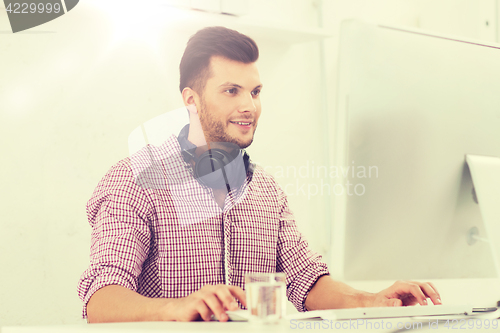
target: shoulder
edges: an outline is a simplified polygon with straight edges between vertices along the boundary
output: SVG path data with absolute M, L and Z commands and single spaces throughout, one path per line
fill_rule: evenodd
M 129 157 L 126 157 L 113 165 L 106 173 L 99 183 L 98 187 L 105 186 L 115 187 L 119 185 L 119 183 L 129 180 L 133 179 L 133 175 L 131 165 L 131 161 Z
M 274 177 L 268 172 L 267 172 L 263 166 L 257 164 L 253 164 L 254 167 L 253 172 L 253 178 L 254 178 L 259 181 L 264 182 L 278 186 L 279 186 L 277 182 Z
M 126 157 L 112 166 L 100 180 L 94 191 L 92 196 L 87 205 L 90 206 L 97 204 L 101 204 L 104 200 L 112 200 L 115 198 L 124 198 L 128 192 L 129 193 L 136 196 L 141 192 L 141 188 L 137 184 L 137 177 L 135 177 L 132 167 L 131 158 Z
M 254 164 L 254 169 L 252 177 L 251 185 L 251 189 L 257 191 L 266 195 L 276 197 L 280 201 L 284 201 L 286 198 L 285 194 L 282 188 L 273 175 L 271 175 L 263 166 Z
M 100 181 L 95 191 L 102 191 L 129 190 L 140 191 L 143 189 L 152 187 L 157 182 L 165 177 L 162 172 L 170 165 L 179 160 L 180 152 L 177 141 L 175 137 L 168 139 L 162 146 L 147 145 L 142 148 L 131 155 L 119 161 L 111 167 Z
M 179 144 L 175 136 L 171 136 L 170 138 L 166 140 L 163 144 L 156 146 L 157 145 L 148 144 L 143 147 L 139 150 L 130 155 L 128 159 L 121 160 L 124 162 L 129 162 L 133 171 L 142 169 L 147 168 L 154 164 L 158 164 L 159 162 L 170 163 L 174 160 L 179 160 L 181 157 Z

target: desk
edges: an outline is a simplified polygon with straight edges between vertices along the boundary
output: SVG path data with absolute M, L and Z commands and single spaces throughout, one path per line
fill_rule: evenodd
M 442 323 L 437 330 L 433 324 L 429 329 L 429 319 L 421 320 L 417 319 L 402 318 L 398 319 L 384 320 L 385 325 L 381 327 L 381 320 L 373 320 L 371 329 L 365 325 L 348 325 L 346 321 L 333 322 L 328 324 L 317 321 L 303 322 L 285 322 L 279 325 L 256 325 L 238 322 L 221 323 L 215 322 L 198 322 L 188 323 L 166 322 L 155 323 L 151 322 L 141 323 L 93 324 L 72 325 L 3 327 L 0 333 L 109 333 L 124 332 L 128 333 L 175 332 L 187 333 L 214 332 L 235 332 L 239 333 L 252 332 L 264 333 L 271 332 L 341 332 L 345 331 L 356 332 L 404 332 L 408 331 L 404 326 L 412 327 L 422 323 L 422 328 L 417 332 L 463 332 L 467 329 L 460 329 L 460 323 L 457 322 L 447 328 Z M 500 279 L 453 279 L 447 280 L 431 279 L 440 291 L 444 303 L 451 304 L 473 304 L 477 306 L 494 306 L 500 298 Z M 386 288 L 395 281 L 350 281 L 349 284 L 356 288 L 374 292 Z M 487 329 L 482 328 L 479 332 L 495 332 L 500 330 L 491 328 Z M 339 327 L 335 328 L 335 323 L 346 323 Z M 398 330 L 398 323 L 403 323 L 403 328 Z M 374 327 L 378 321 L 379 328 Z M 391 329 L 386 324 L 390 322 Z M 490 318 L 485 314 L 484 319 Z
M 27 327 L 3 327 L 1 333 L 115 333 L 119 332 L 130 333 L 145 333 L 158 332 L 181 333 L 220 332 L 235 332 L 239 333 L 252 332 L 266 333 L 297 332 L 360 332 L 403 332 L 418 329 L 418 332 L 446 332 L 469 331 L 467 323 L 449 323 L 447 327 L 444 322 L 438 326 L 436 320 L 400 318 L 401 319 L 383 319 L 358 322 L 340 321 L 329 322 L 325 321 L 310 321 L 292 322 L 288 321 L 275 325 L 262 325 L 239 322 L 229 322 L 225 323 L 213 322 L 192 322 L 188 323 L 170 322 L 117 323 L 109 324 L 92 324 Z M 493 320 L 488 318 L 489 328 L 485 329 L 486 317 L 482 319 L 477 318 L 473 324 L 474 332 L 497 332 L 500 324 L 497 320 L 496 330 L 492 324 Z M 480 320 L 482 324 L 482 329 L 476 329 Z

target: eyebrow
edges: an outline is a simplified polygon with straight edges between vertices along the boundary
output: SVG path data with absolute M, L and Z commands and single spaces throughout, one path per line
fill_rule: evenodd
M 221 83 L 220 87 L 234 87 L 238 88 L 243 89 L 243 87 L 237 84 L 229 82 L 226 82 L 222 84 Z M 259 88 L 261 89 L 263 85 L 261 84 L 258 85 L 251 90 Z

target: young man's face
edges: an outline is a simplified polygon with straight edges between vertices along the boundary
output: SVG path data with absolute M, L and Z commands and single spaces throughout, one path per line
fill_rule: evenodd
M 206 82 L 201 99 L 199 117 L 207 143 L 214 142 L 230 142 L 236 144 L 242 148 L 246 148 L 252 143 L 258 120 L 261 113 L 260 92 L 262 86 L 257 68 L 255 63 L 246 64 L 221 57 L 212 57 L 210 63 L 212 76 Z

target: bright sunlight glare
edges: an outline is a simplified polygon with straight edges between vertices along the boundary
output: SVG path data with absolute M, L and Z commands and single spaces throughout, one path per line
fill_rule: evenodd
M 189 16 L 188 12 L 165 4 L 160 0 L 88 0 L 86 1 L 106 14 L 112 24 L 112 45 L 118 44 L 131 41 L 145 43 L 155 50 L 158 45 L 160 36 L 165 29 L 171 29 L 175 26 L 175 22 L 182 20 Z

